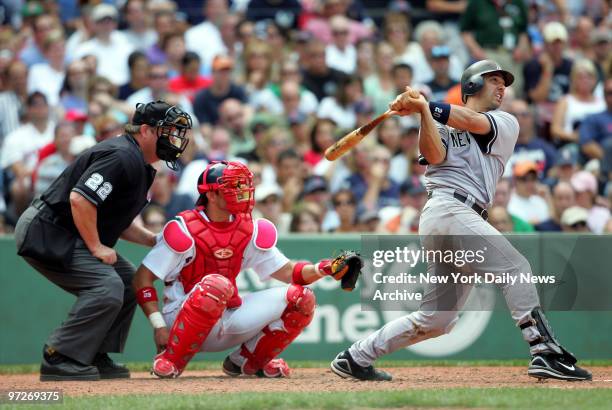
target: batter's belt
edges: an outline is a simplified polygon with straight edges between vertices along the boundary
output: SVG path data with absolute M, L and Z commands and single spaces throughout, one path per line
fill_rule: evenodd
M 467 196 L 455 191 L 437 190 L 433 191 L 428 191 L 427 197 L 430 198 L 434 195 L 434 191 L 437 194 L 452 195 L 454 198 L 467 205 L 486 221 L 488 218 L 488 211 L 476 203 Z

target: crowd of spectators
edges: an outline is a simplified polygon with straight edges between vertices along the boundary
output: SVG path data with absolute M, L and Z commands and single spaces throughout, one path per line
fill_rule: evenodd
M 195 119 L 191 142 L 181 159 L 182 167 L 175 173 L 161 164 L 141 220 L 151 229 L 159 231 L 170 217 L 196 203 L 196 180 L 209 161 L 226 159 L 246 162 L 255 175 L 255 214 L 272 220 L 280 232 L 358 232 L 409 233 L 418 231 L 419 214 L 428 197 L 422 180 L 426 168 L 418 163 L 418 116 L 389 119 L 352 151 L 334 163 L 324 159 L 323 153 L 336 139 L 385 111 L 389 102 L 409 84 L 433 100 L 461 104 L 459 79 L 464 68 L 477 59 L 492 58 L 514 73 L 517 81 L 507 91 L 502 109 L 516 116 L 521 128 L 518 141 L 490 209 L 490 223 L 503 232 L 562 231 L 612 233 L 611 207 L 612 189 L 612 12 L 606 0 L 390 0 L 103 0 L 3 0 L 0 11 L 0 233 L 10 232 L 19 215 L 80 152 L 103 140 L 119 135 L 138 103 L 161 99 L 180 106 Z

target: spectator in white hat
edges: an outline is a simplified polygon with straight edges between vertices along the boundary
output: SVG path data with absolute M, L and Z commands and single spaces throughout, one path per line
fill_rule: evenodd
M 279 233 L 288 233 L 291 221 L 291 214 L 282 211 L 282 204 L 281 202 L 283 194 L 282 190 L 278 185 L 269 183 L 259 184 L 255 189 L 255 208 L 253 214 L 254 218 L 261 217 L 267 219 L 273 223 Z
M 95 56 L 97 60 L 97 74 L 106 77 L 117 86 L 124 84 L 129 80 L 129 72 L 127 64 L 128 57 L 133 50 L 133 46 L 128 42 L 124 34 L 117 30 L 118 14 L 117 9 L 109 4 L 103 3 L 94 7 L 91 13 L 91 19 L 93 22 L 93 37 L 89 40 L 81 44 L 76 48 L 74 57 L 79 58 L 89 55 Z
M 567 232 L 591 232 L 591 230 L 589 229 L 587 221 L 589 213 L 586 209 L 578 206 L 574 206 L 569 208 L 564 211 L 561 217 L 561 223 L 562 231 Z
M 540 55 L 528 62 L 524 67 L 525 93 L 531 102 L 537 103 L 542 112 L 544 122 L 550 122 L 555 103 L 565 94 L 569 93 L 570 83 L 570 74 L 573 61 L 565 56 L 568 46 L 568 34 L 566 29 L 560 22 L 550 22 L 544 26 L 543 35 L 545 42 L 544 48 Z

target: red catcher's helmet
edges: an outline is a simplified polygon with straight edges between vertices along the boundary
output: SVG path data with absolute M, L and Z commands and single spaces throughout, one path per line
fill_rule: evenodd
M 254 206 L 254 198 L 253 175 L 249 169 L 242 163 L 233 161 L 212 161 L 200 176 L 198 180 L 198 192 L 202 195 L 210 191 L 217 191 L 221 192 L 226 202 L 226 207 L 228 211 L 234 214 L 243 213 L 250 213 Z

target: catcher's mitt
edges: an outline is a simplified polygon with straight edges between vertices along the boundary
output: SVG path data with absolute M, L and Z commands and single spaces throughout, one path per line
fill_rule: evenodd
M 331 275 L 337 280 L 341 281 L 341 288 L 346 291 L 352 291 L 355 287 L 363 266 L 363 260 L 357 252 L 350 250 L 340 252 L 342 253 L 331 261 Z

